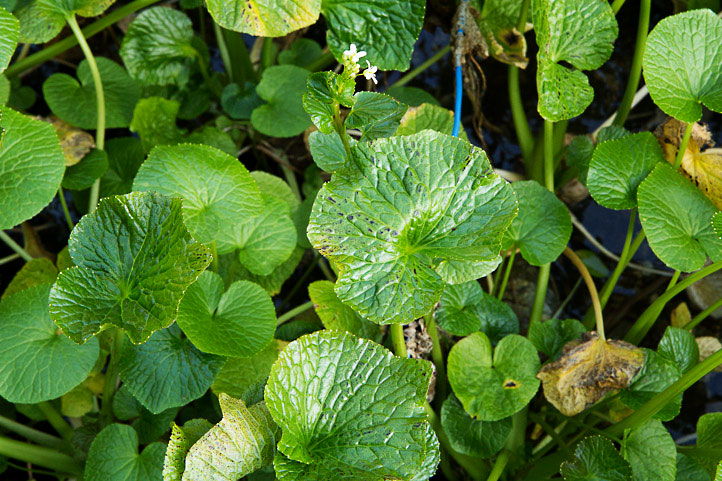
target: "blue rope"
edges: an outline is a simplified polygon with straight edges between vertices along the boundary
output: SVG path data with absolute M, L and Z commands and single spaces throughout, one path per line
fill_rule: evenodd
M 461 124 L 461 107 L 463 92 L 463 83 L 461 61 L 461 49 L 457 49 L 454 60 L 455 66 L 455 96 L 454 119 L 452 134 L 455 138 L 459 136 Z M 463 27 L 466 20 L 465 15 L 460 15 L 457 33 L 458 36 L 463 36 L 464 32 Z M 462 0 L 465 2 L 468 0 Z

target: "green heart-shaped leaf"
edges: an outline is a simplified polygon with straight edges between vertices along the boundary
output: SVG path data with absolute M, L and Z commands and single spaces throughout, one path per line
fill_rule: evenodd
M 710 200 L 692 183 L 666 163 L 659 163 L 639 187 L 638 194 L 639 216 L 650 246 L 659 259 L 671 268 L 686 272 L 696 271 L 704 266 L 708 256 L 713 260 L 722 260 L 722 241 L 715 233 L 710 221 L 716 210 Z
M 182 337 L 180 328 L 175 324 L 154 334 L 143 345 L 135 346 L 128 342 L 123 346 L 120 365 L 120 376 L 130 393 L 153 414 L 157 414 L 170 408 L 182 406 L 202 396 L 208 389 L 225 362 L 224 358 L 201 352 L 187 339 Z
M 445 281 L 435 270 L 445 261 L 480 262 L 498 259 L 501 236 L 516 213 L 516 203 L 510 186 L 493 172 L 484 152 L 471 147 L 467 142 L 432 131 L 425 131 L 419 134 L 358 143 L 352 149 L 353 159 L 348 168 L 338 172 L 320 190 L 315 201 L 307 232 L 311 243 L 334 263 L 340 272 L 335 290 L 340 300 L 368 319 L 379 324 L 407 323 L 430 312 L 445 287 Z
M 279 479 L 319 481 L 331 473 L 336 473 L 335 479 L 375 480 L 380 479 L 425 479 L 434 473 L 439 459 L 438 444 L 427 420 L 423 407 L 431 376 L 431 366 L 429 362 L 396 357 L 384 348 L 370 341 L 356 338 L 350 334 L 332 331 L 321 331 L 303 337 L 288 345 L 272 368 L 265 392 L 265 399 L 272 417 L 283 431 L 278 447 L 280 453 L 275 462 Z
M 371 140 L 391 136 L 397 131 L 401 119 L 408 109 L 407 105 L 400 103 L 390 96 L 373 92 L 359 92 L 354 96 L 355 102 L 345 121 L 346 128 L 361 130 L 362 135 L 360 140 Z
M 325 328 L 332 330 L 345 331 L 360 337 L 369 339 L 376 342 L 381 342 L 383 334 L 379 326 L 361 317 L 352 309 L 340 301 L 334 291 L 334 284 L 329 281 L 316 281 L 308 285 L 309 298 L 313 301 L 315 310 L 317 314 L 323 323 Z
M 441 297 L 438 308 L 435 312 L 435 318 L 438 322 L 440 327 L 452 334 L 460 336 L 464 336 L 480 330 L 488 336 L 493 344 L 497 343 L 508 334 L 517 334 L 519 330 L 519 324 L 516 314 L 507 304 L 484 292 L 478 282 L 476 280 L 456 285 L 448 285 Z
M 63 395 L 82 382 L 91 371 L 99 355 L 98 341 L 94 339 L 82 346 L 78 346 L 58 331 L 52 320 L 48 311 L 48 295 L 52 284 L 40 284 L 23 290 L 4 299 L 0 304 L 0 396 L 13 403 L 36 403 L 56 398 Z
M 101 431 L 93 441 L 89 451 L 85 467 L 84 479 L 88 481 L 161 481 L 165 447 L 164 443 L 153 443 L 145 447 L 142 452 L 138 454 L 138 437 L 134 429 L 129 426 L 120 424 L 112 424 Z
M 268 464 L 272 461 L 280 431 L 272 419 L 264 401 L 247 408 L 243 401 L 221 393 L 218 398 L 223 415 L 223 419 L 213 427 L 197 442 L 190 449 L 186 458 L 183 480 L 192 481 L 203 481 L 209 479 L 209 473 L 213 473 L 213 479 L 220 481 L 235 481 Z
M 259 352 L 271 342 L 276 326 L 276 318 L 274 306 L 268 294 L 259 285 L 246 281 L 235 281 L 224 293 L 224 283 L 219 275 L 208 271 L 202 274 L 196 282 L 189 287 L 180 306 L 177 320 L 178 324 L 191 341 L 202 351 L 220 355 L 236 357 L 249 357 Z
M 259 97 L 267 102 L 254 109 L 251 116 L 251 122 L 254 128 L 266 135 L 274 137 L 292 137 L 301 133 L 312 125 L 311 119 L 304 109 L 303 104 L 303 95 L 306 90 L 306 81 L 310 71 L 303 68 L 291 65 L 271 66 L 264 70 L 256 91 Z
M 642 425 L 630 430 L 623 441 L 622 450 L 624 458 L 630 463 L 635 480 L 676 481 L 676 446 L 674 440 L 661 421 L 652 418 Z
M 294 31 L 314 24 L 319 16 L 321 8 L 321 0 L 207 0 L 206 5 L 213 19 L 224 28 L 256 36 L 271 37 L 280 37 Z
M 16 48 L 18 39 L 20 26 L 18 21 L 13 14 L 1 6 L 0 7 L 0 72 L 3 72 L 8 66 Z
M 642 132 L 599 143 L 596 148 L 589 165 L 587 186 L 592 196 L 597 202 L 605 207 L 613 209 L 631 209 L 637 205 L 637 192 L 639 185 L 655 167 L 657 163 L 665 161 L 664 155 L 658 141 L 651 132 Z
M 192 22 L 185 13 L 168 7 L 151 7 L 141 12 L 131 23 L 123 40 L 120 50 L 120 55 L 130 75 L 144 85 L 176 85 L 181 87 L 188 82 L 192 65 L 196 62 L 200 55 L 192 44 L 193 34 Z
M 83 217 L 72 232 L 69 242 L 70 255 L 76 266 L 62 271 L 51 292 L 50 301 L 51 316 L 66 334 L 76 342 L 80 343 L 112 324 L 124 329 L 133 343 L 143 343 L 153 332 L 168 326 L 175 320 L 178 306 L 185 290 L 211 262 L 211 255 L 205 247 L 193 240 L 183 224 L 180 199 L 172 199 L 156 193 L 133 193 L 128 195 L 110 197 L 102 200 L 95 213 Z
M 632 471 L 630 465 L 618 452 L 610 441 L 600 436 L 591 436 L 582 440 L 576 447 L 574 459 L 563 463 L 559 469 L 565 481 L 631 481 Z
M 62 183 L 62 187 L 72 190 L 83 190 L 91 187 L 93 183 L 105 173 L 108 167 L 108 156 L 104 150 L 93 149 L 78 163 L 67 168 Z
M 593 70 L 599 68 L 611 55 L 614 41 L 619 33 L 614 11 L 606 0 L 533 0 L 532 5 L 532 13 L 534 28 L 539 49 L 537 56 L 537 89 L 539 97 L 538 110 L 544 119 L 555 122 L 575 117 L 583 113 L 593 99 L 594 93 L 583 70 Z M 572 70 L 558 62 L 566 62 L 577 70 Z
M 336 58 L 340 61 L 344 51 L 348 50 L 351 44 L 355 44 L 359 51 L 366 51 L 368 55 L 364 57 L 382 70 L 407 70 L 410 65 L 410 60 L 414 45 L 420 33 L 424 18 L 426 1 L 422 0 L 359 0 L 355 1 L 341 0 L 323 0 L 321 10 L 325 18 L 328 29 L 326 37 L 328 46 Z
M 716 112 L 722 112 L 722 50 L 707 47 L 722 42 L 722 20 L 714 13 L 707 9 L 698 9 L 667 17 L 661 20 L 648 36 L 643 59 L 644 79 L 653 100 L 666 114 L 685 122 L 697 122 L 702 116 L 702 104 Z
M 470 415 L 484 421 L 495 421 L 508 417 L 524 408 L 534 396 L 538 390 L 540 382 L 536 377 L 540 364 L 536 349 L 530 341 L 520 335 L 508 335 L 500 341 L 494 350 L 492 359 L 492 348 L 488 337 L 483 332 L 476 332 L 463 339 L 453 346 L 448 357 L 448 378 L 454 392 Z
M 0 118 L 0 131 L 5 130 L 4 136 L 0 135 L 0 230 L 8 229 L 34 216 L 50 203 L 60 186 L 65 168 L 65 158 L 54 129 L 49 123 L 33 119 L 8 108 L 3 108 Z
M 534 345 L 537 349 L 551 359 L 554 360 L 559 357 L 564 346 L 569 342 L 580 338 L 581 334 L 586 332 L 586 328 L 579 321 L 572 319 L 558 320 L 560 319 L 550 319 L 544 322 L 538 322 L 530 325 L 527 337 Z
M 519 248 L 523 258 L 530 264 L 538 266 L 552 262 L 560 256 L 570 238 L 572 229 L 571 219 L 568 209 L 553 193 L 543 187 L 537 181 L 521 181 L 513 184 L 520 211 L 509 228 L 504 234 L 502 241 L 502 250 L 507 250 Z
M 81 84 L 74 78 L 67 74 L 57 73 L 50 76 L 43 84 L 43 94 L 49 107 L 54 114 L 63 120 L 82 129 L 95 129 L 97 121 L 97 102 L 94 83 L 89 65 L 85 59 L 78 65 L 77 76 Z M 135 106 L 140 96 L 140 90 L 137 84 L 126 72 L 122 67 L 107 58 L 97 57 L 96 61 L 101 78 L 105 100 L 105 110 L 106 128 L 126 127 L 130 124 Z
M 457 452 L 470 456 L 488 458 L 499 452 L 504 446 L 512 430 L 512 421 L 511 417 L 496 421 L 480 421 L 472 418 L 464 409 L 457 397 L 452 394 L 444 401 L 441 412 L 441 424 L 448 437 L 452 448 Z
M 242 119 L 246 120 L 251 118 L 252 112 L 255 108 L 264 103 L 257 94 L 255 89 L 256 85 L 251 82 L 245 82 L 243 88 L 237 84 L 233 83 L 226 85 L 222 92 L 221 103 L 224 111 L 233 119 Z

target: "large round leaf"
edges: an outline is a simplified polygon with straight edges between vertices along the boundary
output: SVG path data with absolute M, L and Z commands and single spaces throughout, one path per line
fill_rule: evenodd
M 538 111 L 545 120 L 559 121 L 575 117 L 583 113 L 593 99 L 594 93 L 583 70 L 593 70 L 599 68 L 611 55 L 614 41 L 619 33 L 614 11 L 606 0 L 533 0 L 532 5 L 532 14 L 537 43 L 540 47 L 537 56 L 537 89 L 539 97 Z M 569 68 L 559 62 L 569 63 L 574 69 Z
M 120 375 L 125 385 L 135 398 L 152 413 L 157 414 L 170 408 L 182 406 L 202 396 L 209 388 L 225 362 L 223 357 L 201 352 L 187 339 L 182 336 L 180 328 L 176 325 L 171 326 L 153 334 L 145 344 L 135 346 L 126 341 L 123 347 L 120 366 Z
M 320 190 L 315 201 L 308 228 L 309 241 L 340 269 L 335 291 L 340 300 L 368 319 L 381 324 L 409 322 L 428 313 L 441 296 L 445 282 L 436 270 L 445 261 L 475 262 L 495 260 L 499 254 L 501 237 L 516 213 L 516 204 L 511 187 L 494 173 L 483 151 L 471 147 L 468 142 L 431 131 L 418 134 L 359 143 L 352 148 L 353 159 L 348 168 L 338 172 Z
M 476 332 L 458 342 L 451 350 L 448 357 L 448 378 L 454 392 L 470 415 L 484 421 L 495 421 L 508 417 L 524 408 L 535 395 L 540 383 L 536 376 L 540 364 L 536 349 L 530 341 L 520 335 L 509 335 L 500 341 L 492 353 L 491 343 L 484 333 Z
M 661 147 L 655 137 L 649 132 L 643 132 L 603 142 L 596 147 L 589 165 L 587 186 L 591 194 L 598 203 L 608 208 L 615 209 L 629 209 L 637 206 L 637 190 L 639 185 L 654 168 L 656 164 L 665 160 Z
M 113 424 L 103 429 L 95 438 L 90 447 L 85 467 L 84 477 L 85 481 L 161 481 L 164 456 L 166 446 L 162 443 L 154 443 L 147 445 L 139 455 L 138 450 L 138 437 L 135 430 L 127 425 Z
M 395 357 L 387 350 L 374 342 L 359 339 L 347 333 L 331 331 L 320 331 L 303 337 L 289 345 L 272 368 L 265 392 L 265 399 L 272 417 L 284 431 L 277 447 L 283 456 L 276 460 L 277 472 L 280 462 L 284 471 L 292 469 L 297 475 L 287 473 L 279 479 L 323 480 L 320 476 L 335 472 L 344 476 L 333 479 L 426 479 L 434 473 L 438 462 L 438 443 L 427 421 L 424 405 L 432 371 L 429 362 Z
M 207 0 L 206 5 L 211 15 L 218 24 L 224 28 L 256 36 L 271 37 L 283 36 L 293 31 L 312 25 L 318 19 L 321 7 L 321 0 Z
M 660 21 L 648 36 L 643 59 L 643 68 L 645 81 L 654 102 L 667 114 L 685 122 L 696 122 L 702 117 L 702 104 L 716 112 L 722 112 L 722 49 L 709 47 L 722 43 L 722 19 L 708 9 L 698 9 L 667 17 Z
M 78 65 L 77 76 L 81 84 L 74 78 L 66 74 L 58 73 L 52 75 L 43 83 L 43 94 L 52 112 L 61 119 L 77 127 L 84 129 L 95 129 L 97 120 L 96 97 L 95 88 L 90 68 L 85 59 Z M 137 84 L 126 72 L 122 67 L 107 58 L 97 57 L 96 61 L 100 73 L 105 100 L 105 110 L 106 128 L 128 127 L 132 118 L 135 105 L 140 96 L 140 90 Z
M 306 90 L 306 80 L 310 72 L 303 68 L 292 65 L 279 65 L 265 69 L 256 90 L 259 97 L 267 102 L 254 109 L 251 116 L 251 124 L 261 133 L 274 137 L 292 137 L 301 133 L 312 125 L 311 119 L 303 107 L 303 95 Z
M 553 193 L 543 187 L 537 181 L 523 181 L 512 184 L 519 204 L 519 212 L 508 230 L 504 233 L 502 244 L 504 250 L 519 248 L 523 258 L 530 264 L 538 266 L 554 261 L 561 254 L 570 238 L 572 229 L 571 219 L 568 209 Z
M 19 32 L 19 22 L 13 15 L 0 5 L 0 72 L 4 71 L 7 67 L 13 55 L 16 48 Z
M 0 302 L 0 396 L 13 403 L 36 403 L 61 396 L 82 382 L 91 371 L 99 355 L 98 341 L 94 339 L 82 346 L 78 346 L 57 330 L 48 311 L 48 295 L 52 284 L 40 284 L 12 295 Z
M 382 70 L 407 70 L 410 65 L 410 60 L 414 45 L 420 33 L 424 18 L 426 1 L 422 0 L 324 0 L 321 9 L 328 27 L 327 42 L 331 51 L 337 59 L 342 60 L 343 52 L 349 49 L 350 44 L 355 44 L 359 50 L 366 51 L 368 60 Z
M 51 292 L 50 301 L 51 316 L 66 334 L 79 344 L 110 325 L 115 325 L 125 330 L 133 343 L 145 342 L 154 331 L 167 327 L 174 321 L 180 301 L 186 289 L 210 263 L 211 256 L 208 250 L 192 238 L 183 224 L 180 199 L 172 199 L 156 193 L 132 193 L 124 196 L 116 196 L 103 199 L 94 213 L 83 217 L 72 232 L 69 242 L 69 252 L 76 266 L 62 271 Z
M 474 419 L 465 412 L 462 405 L 456 396 L 451 395 L 444 401 L 441 412 L 441 424 L 448 437 L 452 448 L 462 454 L 484 458 L 491 457 L 503 448 L 512 430 L 512 421 L 511 417 L 496 421 L 482 421 Z
M 703 267 L 708 256 L 714 260 L 722 260 L 722 242 L 715 233 L 710 222 L 716 210 L 710 200 L 695 186 L 667 163 L 659 163 L 639 187 L 638 192 L 639 215 L 650 246 L 656 255 L 671 268 L 686 272 L 694 271 Z
M 234 224 L 256 215 L 263 210 L 263 203 L 258 186 L 244 166 L 238 160 L 215 148 L 194 144 L 186 144 L 175 146 L 159 146 L 154 148 L 139 170 L 132 188 L 137 191 L 152 191 L 183 198 L 183 210 L 185 223 L 192 234 L 198 241 L 209 244 L 216 240 L 218 253 L 230 252 L 234 247 L 231 237 Z
M 233 357 L 249 357 L 259 352 L 270 343 L 275 332 L 276 322 L 275 308 L 270 297 L 262 287 L 249 281 L 235 281 L 224 293 L 224 282 L 218 274 L 206 271 L 189 288 L 179 308 L 177 323 L 194 345 L 204 352 Z
M 120 55 L 131 76 L 146 85 L 185 85 L 189 79 L 191 67 L 199 55 L 198 51 L 191 45 L 193 35 L 192 22 L 184 12 L 165 7 L 151 7 L 138 15 L 130 25 L 121 45 Z
M 65 158 L 53 128 L 49 123 L 32 119 L 9 108 L 3 108 L 0 117 L 0 130 L 5 129 L 4 137 L 0 136 L 0 202 L 0 230 L 8 229 L 36 215 L 52 200 L 60 186 L 65 168 Z

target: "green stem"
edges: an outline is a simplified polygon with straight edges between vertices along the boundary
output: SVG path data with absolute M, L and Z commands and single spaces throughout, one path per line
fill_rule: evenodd
M 3 265 L 11 262 L 20 258 L 22 257 L 18 254 L 17 253 L 1 258 L 0 259 L 0 265 Z
M 390 325 L 390 330 L 392 339 L 392 343 L 395 355 L 404 358 L 408 358 L 408 353 L 403 331 L 403 325 L 401 324 L 394 323 Z
M 57 451 L 46 447 L 37 446 L 0 436 L 0 454 L 5 456 L 51 469 L 64 473 L 79 475 L 83 474 L 83 466 L 73 458 Z
M 568 257 L 579 271 L 587 286 L 592 302 L 595 315 L 597 332 L 602 340 L 606 340 L 602 313 L 602 309 L 595 284 L 591 275 L 583 262 L 573 250 L 568 247 L 566 247 L 563 252 L 566 257 Z
M 334 102 L 334 123 L 335 129 L 337 133 L 341 138 L 348 160 L 352 159 L 351 149 L 346 130 L 345 126 L 341 117 L 340 110 L 340 106 L 338 102 Z
M 633 344 L 638 344 L 654 324 L 659 314 L 668 301 L 670 300 L 689 286 L 708 275 L 713 273 L 722 268 L 722 261 L 718 261 L 692 274 L 665 292 L 650 305 L 642 314 L 628 332 L 624 340 Z
M 255 81 L 257 76 L 252 63 L 248 49 L 241 33 L 220 28 L 221 33 L 227 47 L 230 58 L 230 62 L 234 81 L 242 86 L 247 81 Z
M 636 207 L 630 210 L 630 215 L 625 239 L 619 260 L 608 280 L 605 283 L 600 293 L 600 300 L 602 307 L 605 307 L 618 280 L 626 266 L 626 259 L 629 253 L 632 242 L 633 233 L 636 221 L 637 214 Z
M 261 57 L 261 64 L 262 70 L 264 70 L 272 65 L 275 59 L 274 50 L 275 45 L 272 37 L 265 37 L 263 43 Z
M 16 76 L 28 69 L 40 64 L 57 56 L 78 44 L 78 39 L 74 36 L 69 36 L 57 42 L 47 46 L 34 54 L 14 63 L 5 70 L 4 74 L 8 77 Z M 91 24 L 82 30 L 84 38 L 90 38 L 115 23 L 133 13 L 143 8 L 158 2 L 160 0 L 136 0 L 114 10 L 104 17 Z
M 544 122 L 544 186 L 553 193 L 555 192 L 554 183 L 554 122 L 546 120 Z
M 526 162 L 530 162 L 533 155 L 534 141 L 524 109 L 521 97 L 519 78 L 520 69 L 513 65 L 509 65 L 508 70 L 508 94 L 510 102 L 510 108 L 517 138 L 523 157 Z
M 0 427 L 4 428 L 32 441 L 39 444 L 58 449 L 63 449 L 66 443 L 60 438 L 53 436 L 20 423 L 3 416 L 0 416 Z
M 74 430 L 63 418 L 60 414 L 47 400 L 36 405 L 41 411 L 48 421 L 63 439 L 70 441 L 74 435 Z
M 439 408 L 447 397 L 448 390 L 447 387 L 447 378 L 443 352 L 438 332 L 433 316 L 430 314 L 424 317 L 427 329 L 432 341 L 432 357 L 433 363 L 436 369 L 436 390 L 435 403 Z
M 78 24 L 74 14 L 71 13 L 65 18 L 77 40 L 84 54 L 86 60 L 90 69 L 93 80 L 96 96 L 96 112 L 97 114 L 95 143 L 98 150 L 104 150 L 105 130 L 106 119 L 104 93 L 102 82 L 98 67 L 94 56 Z M 91 187 L 90 192 L 88 209 L 88 213 L 93 213 L 97 205 L 99 196 L 100 178 L 97 178 Z
M 530 319 L 530 325 L 541 321 L 543 312 L 550 272 L 550 268 L 551 264 L 542 264 L 539 268 L 537 283 Z
M 687 148 L 688 143 L 691 136 L 692 129 L 694 125 L 694 122 L 691 122 L 686 124 L 686 125 L 682 141 L 677 153 L 674 165 L 673 167 L 675 171 L 679 168 L 683 159 L 684 154 Z
M 614 13 L 616 15 L 624 4 L 625 2 L 625 0 L 614 0 L 612 6 L 611 6 Z
M 332 52 L 331 53 L 327 46 L 323 51 L 321 57 L 306 65 L 304 67 L 313 72 L 319 71 L 324 69 L 330 65 L 336 60 Z
M 451 45 L 447 45 L 441 49 L 417 67 L 408 72 L 388 88 L 401 87 L 405 85 L 438 61 L 451 50 Z
M 336 278 L 336 277 L 326 263 L 323 257 L 319 257 L 318 261 L 318 265 L 320 269 L 328 281 L 335 282 Z
M 498 265 L 494 274 L 493 283 L 493 292 L 495 293 L 499 289 L 501 282 L 501 278 L 503 274 L 505 262 L 507 261 L 507 257 L 503 257 L 499 265 Z
M 703 361 L 696 365 L 680 377 L 681 378 L 663 391 L 657 394 L 628 417 L 606 429 L 607 433 L 613 436 L 619 436 L 623 434 L 626 429 L 630 429 L 638 426 L 644 423 L 658 412 L 674 398 L 685 391 L 700 379 L 718 366 L 722 364 L 722 349 L 716 352 Z
M 510 453 L 508 450 L 504 449 L 498 456 L 486 481 L 496 481 L 499 479 L 506 467 L 510 458 Z
M 70 213 L 64 196 L 64 192 L 61 186 L 58 189 L 58 196 L 61 204 L 65 219 L 70 231 L 72 231 L 74 227 Z
M 102 403 L 100 416 L 101 426 L 106 426 L 112 423 L 113 419 L 113 411 L 112 406 L 119 375 L 119 365 L 124 337 L 124 332 L 118 328 L 113 328 L 112 335 L 108 367 L 106 372 L 105 381 L 102 397 Z
M 239 83 L 239 74 L 234 70 L 227 43 L 220 26 L 214 21 L 212 21 L 217 44 L 221 58 L 229 78 L 232 82 Z
M 27 262 L 31 261 L 34 258 L 18 244 L 8 235 L 2 230 L 0 230 L 0 240 L 1 240 L 16 253 L 21 257 Z
M 312 301 L 308 301 L 288 311 L 282 315 L 277 318 L 277 326 L 279 326 L 296 316 L 314 307 L 314 303 Z
M 299 202 L 303 201 L 300 190 L 295 174 L 291 168 L 285 163 L 281 161 L 280 165 L 287 182 L 292 191 Z
M 511 253 L 507 262 L 503 277 L 497 294 L 497 299 L 502 300 L 509 279 L 516 253 L 516 249 L 512 249 Z
M 547 423 L 543 416 L 535 414 L 530 412 L 528 415 L 532 422 L 539 424 L 549 437 L 552 440 L 569 456 L 571 457 L 572 453 L 567 444 L 563 439 L 553 427 Z
M 683 328 L 690 331 L 713 312 L 722 306 L 722 297 L 721 297 L 702 311 L 689 322 Z
M 641 75 L 643 53 L 644 53 L 649 27 L 651 4 L 651 0 L 640 0 L 640 8 L 636 41 L 632 64 L 630 68 L 630 72 L 624 95 L 613 121 L 613 125 L 623 126 L 629 114 L 633 100 L 637 90 Z

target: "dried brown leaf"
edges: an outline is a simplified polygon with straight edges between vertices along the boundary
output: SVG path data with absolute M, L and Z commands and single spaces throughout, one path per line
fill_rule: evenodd
M 95 147 L 95 143 L 92 135 L 85 131 L 77 128 L 55 117 L 51 117 L 43 120 L 49 121 L 55 129 L 60 142 L 61 147 L 64 153 L 67 167 L 74 165 L 80 162 L 83 158 L 91 149 Z

